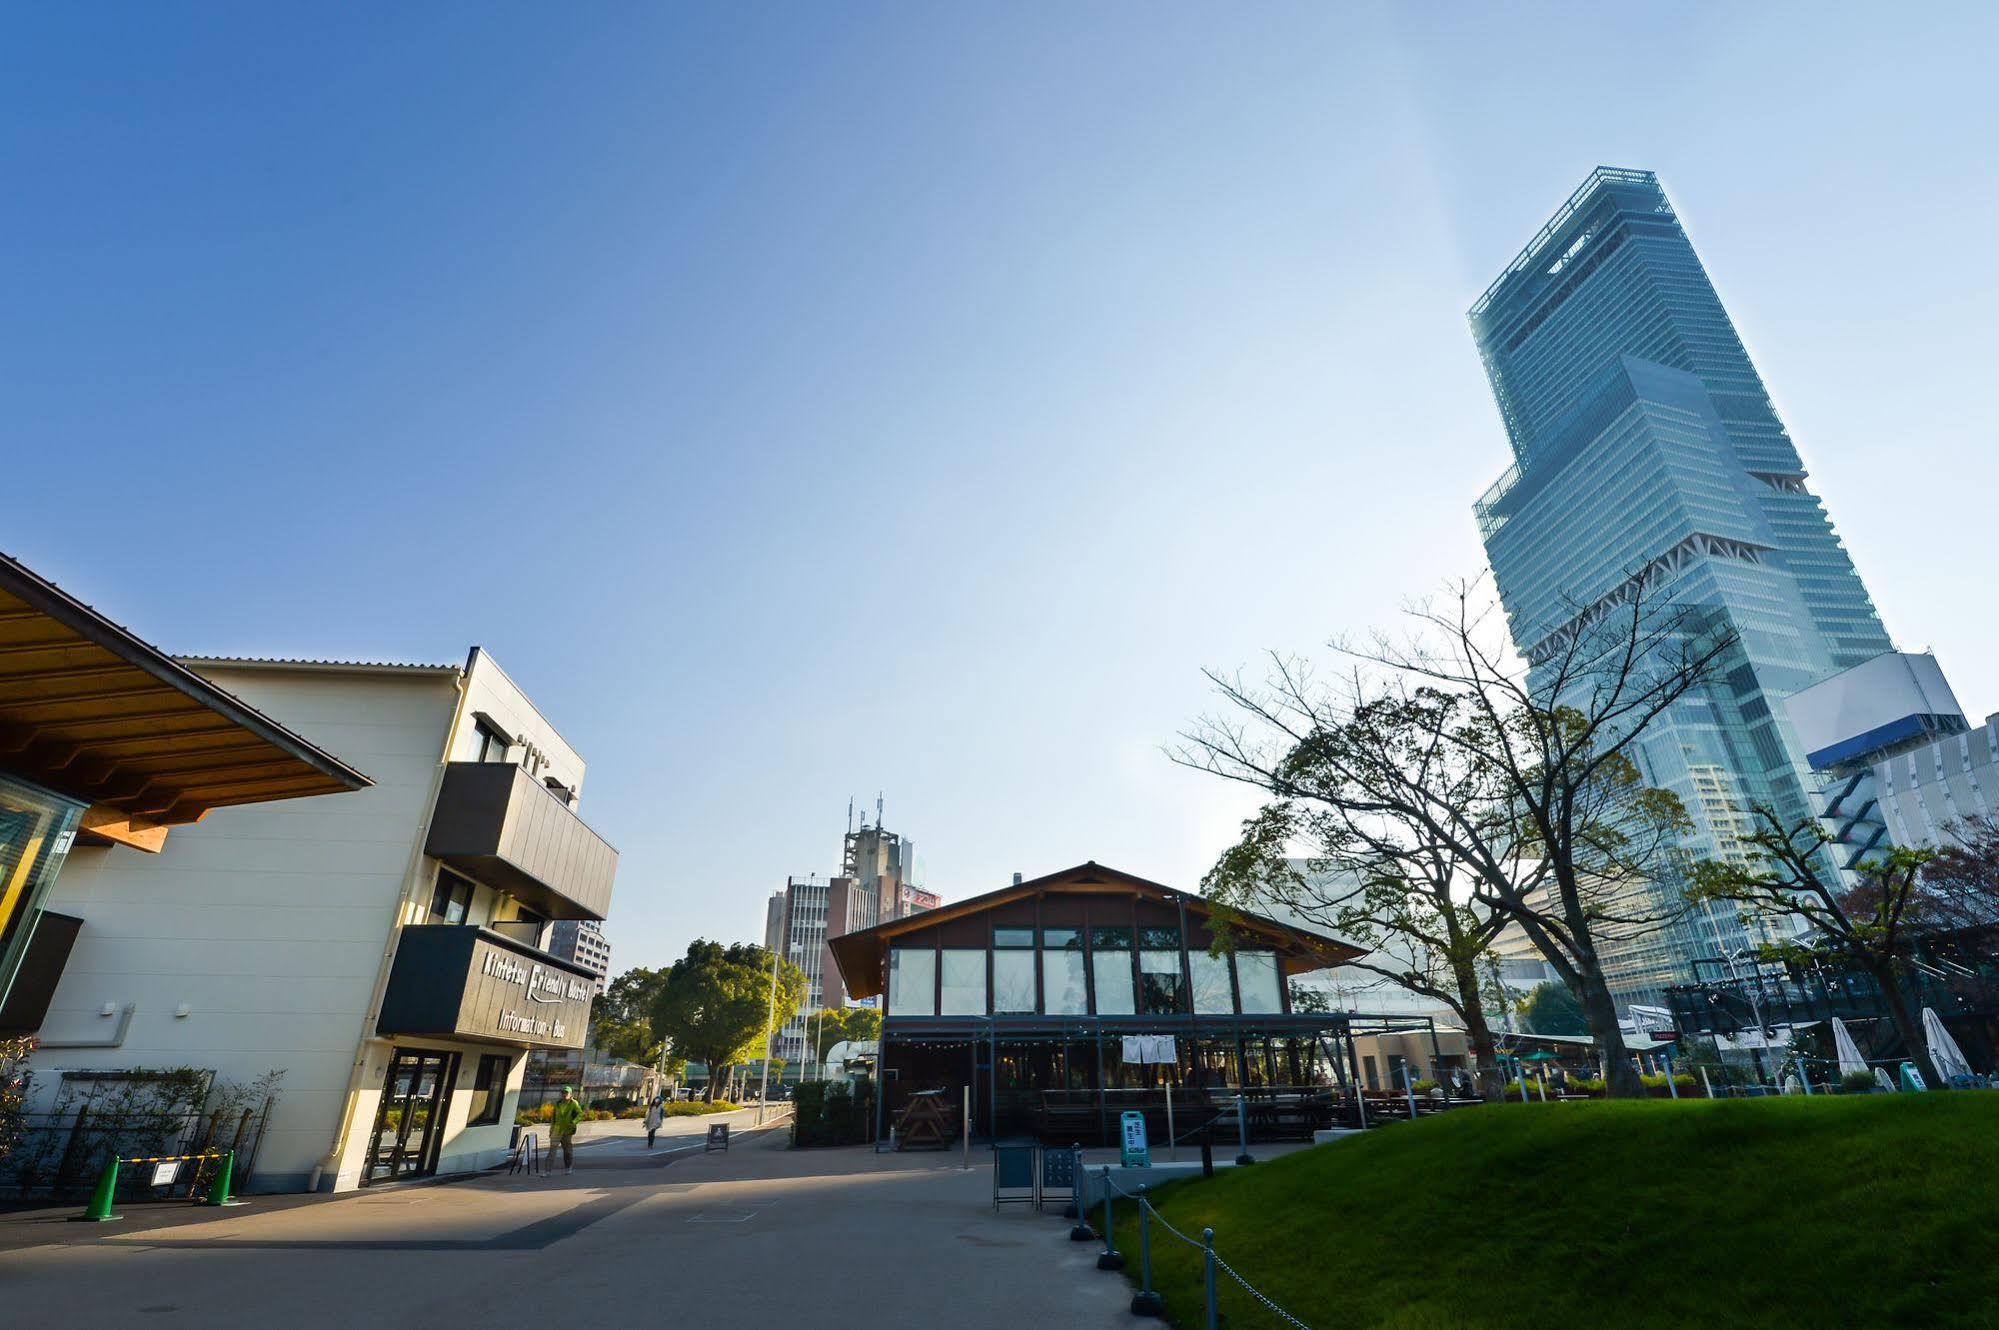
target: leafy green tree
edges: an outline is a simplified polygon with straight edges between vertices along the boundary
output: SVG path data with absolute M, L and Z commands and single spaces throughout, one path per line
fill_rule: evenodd
M 711 1100 L 730 1069 L 744 1060 L 765 1055 L 773 1032 L 772 1012 L 779 1023 L 797 1010 L 808 988 L 804 972 L 787 960 L 777 960 L 776 996 L 772 1002 L 772 953 L 757 944 L 724 945 L 697 939 L 659 987 L 650 1013 L 653 1037 L 670 1042 L 679 1055 L 705 1063 L 709 1071 L 706 1097 Z
M 1481 982 L 1481 969 L 1490 970 L 1489 951 L 1505 920 L 1461 887 L 1449 847 L 1438 846 L 1421 821 L 1379 812 L 1357 819 L 1308 799 L 1274 801 L 1244 825 L 1243 839 L 1224 853 L 1203 880 L 1204 894 L 1228 911 L 1268 911 L 1273 904 L 1365 949 L 1365 954 L 1346 963 L 1450 1009 L 1473 1046 L 1481 1094 L 1496 1101 L 1504 1092 Z M 1398 727 L 1397 744 L 1422 743 L 1434 713 L 1421 704 L 1373 707 L 1294 749 L 1288 774 L 1299 787 L 1331 788 L 1339 778 L 1325 769 L 1349 758 L 1348 744 L 1378 742 L 1381 727 Z M 1305 848 L 1309 859 L 1287 857 L 1292 846 Z
M 828 1050 L 841 1042 L 875 1040 L 880 1036 L 881 1016 L 878 1009 L 869 1007 L 826 1008 L 811 1018 L 814 1037 L 816 1062 L 823 1062 Z
M 1924 870 L 1936 856 L 1932 851 L 1897 847 L 1871 854 L 1856 867 L 1857 884 L 1830 876 L 1823 867 L 1833 837 L 1815 817 L 1788 825 L 1774 809 L 1760 804 L 1754 810 L 1743 862 L 1708 860 L 1696 865 L 1688 895 L 1695 901 L 1737 905 L 1745 924 L 1757 918 L 1793 918 L 1808 926 L 1803 936 L 1759 948 L 1765 958 L 1782 962 L 1823 961 L 1857 969 L 1873 978 L 1907 1055 L 1931 1086 L 1941 1085 L 1920 1024 L 1909 1003 L 1902 982 L 1913 934 L 1939 906 L 1924 880 Z
M 1581 1005 L 1567 986 L 1558 982 L 1548 981 L 1537 986 L 1520 1001 L 1521 1021 L 1528 1033 L 1540 1035 L 1565 1036 L 1585 1036 L 1590 1033 L 1587 1019 Z
M 656 969 L 636 967 L 616 976 L 593 1005 L 591 1021 L 591 1044 L 609 1056 L 646 1065 L 654 1064 L 664 1049 L 652 1028 L 652 1012 L 671 967 Z

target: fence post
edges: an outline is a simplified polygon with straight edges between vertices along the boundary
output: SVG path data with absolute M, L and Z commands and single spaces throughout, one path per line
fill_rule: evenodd
M 1707 1098 L 1711 1100 L 1715 1098 L 1714 1092 L 1705 1065 L 1700 1068 L 1703 1085 L 1705 1089 Z
M 1081 1148 L 1079 1144 L 1073 1147 L 1071 1212 L 1076 1220 L 1069 1235 L 1072 1242 L 1087 1242 L 1097 1237 L 1087 1223 L 1087 1203 L 1085 1193 L 1087 1175 L 1083 1165 Z
M 1139 1233 L 1141 1264 L 1141 1290 L 1131 1299 L 1130 1310 L 1133 1315 L 1155 1317 L 1163 1316 L 1163 1298 L 1151 1288 L 1149 1229 L 1149 1214 L 1150 1204 L 1147 1198 L 1147 1187 L 1142 1183 L 1138 1191 Z
M 1245 1096 L 1239 1093 L 1236 1097 L 1240 1147 L 1240 1152 L 1234 1162 L 1238 1165 L 1247 1165 L 1256 1162 L 1249 1152 L 1246 1119 L 1246 1103 Z
M 1103 1209 L 1103 1235 L 1105 1250 L 1100 1255 L 1097 1262 L 1097 1269 L 1115 1271 L 1123 1268 L 1126 1260 L 1116 1251 L 1114 1245 L 1114 1217 L 1112 1188 L 1109 1165 L 1104 1165 L 1101 1176 L 1104 1188 Z
M 60 1196 L 67 1191 L 72 1170 L 79 1161 L 79 1141 L 89 1115 L 90 1105 L 88 1101 L 78 1107 L 63 1151 L 58 1160 L 52 1186 L 52 1195 Z
M 1417 1117 L 1417 1110 L 1409 1064 L 1405 1061 L 1402 1065 L 1401 1069 L 1405 1087 L 1405 1094 L 1409 1111 L 1410 1120 L 1413 1124 Z
M 1670 1054 L 1665 1054 L 1664 1059 L 1666 1071 L 1666 1080 L 1670 1098 L 1674 1100 L 1678 1099 L 1673 1062 Z
M 1202 1234 L 1204 1249 L 1204 1274 L 1205 1330 L 1218 1330 L 1215 1273 L 1215 1257 L 1213 1247 L 1213 1228 L 1204 1228 Z
M 1081 1168 L 1081 1148 L 1079 1143 L 1074 1143 L 1070 1149 L 1071 1161 L 1071 1194 L 1061 1216 L 1080 1220 L 1081 1214 L 1079 1205 Z

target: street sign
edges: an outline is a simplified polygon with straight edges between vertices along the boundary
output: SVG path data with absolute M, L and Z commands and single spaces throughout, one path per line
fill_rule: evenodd
M 709 1125 L 704 1153 L 719 1149 L 727 1152 L 729 1146 L 729 1123 L 714 1123 Z
M 1121 1114 L 1121 1166 L 1143 1168 L 1150 1167 L 1147 1133 L 1143 1114 L 1136 1111 L 1126 1111 Z
M 180 1161 L 176 1159 L 155 1163 L 150 1185 L 156 1187 L 168 1185 L 174 1182 L 179 1169 Z

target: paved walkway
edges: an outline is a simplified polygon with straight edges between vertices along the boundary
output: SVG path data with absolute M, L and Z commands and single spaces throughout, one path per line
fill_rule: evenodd
M 957 1154 L 876 1155 L 861 1149 L 788 1152 L 779 1128 L 712 1154 L 664 1136 L 652 1152 L 621 1132 L 579 1147 L 575 1174 L 532 1180 L 494 1176 L 461 1183 L 367 1191 L 330 1199 L 260 1198 L 237 1210 L 132 1207 L 124 1224 L 83 1225 L 19 1215 L 0 1222 L 0 1279 L 10 1315 L 29 1325 L 311 1329 L 371 1324 L 455 1326 L 616 1323 L 640 1316 L 756 1325 L 804 1320 L 830 1326 L 947 1324 L 968 1329 L 1127 1324 L 1128 1285 L 1094 1269 L 1095 1248 L 1067 1241 L 1067 1222 L 1014 1207 L 993 1213 L 989 1167 L 961 1171 Z M 693 1119 L 686 1134 L 705 1136 L 707 1120 Z

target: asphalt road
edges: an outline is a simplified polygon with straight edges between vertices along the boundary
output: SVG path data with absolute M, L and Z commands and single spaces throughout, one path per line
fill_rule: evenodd
M 739 1325 L 798 1322 L 837 1327 L 947 1326 L 967 1330 L 1128 1325 L 1128 1285 L 1094 1268 L 1095 1247 L 1067 1241 L 1068 1222 L 1016 1206 L 994 1214 L 987 1167 L 961 1171 L 958 1154 L 876 1155 L 861 1149 L 786 1151 L 784 1129 L 739 1139 L 728 1152 L 705 1153 L 706 1120 L 680 1119 L 647 1151 L 642 1137 L 617 1130 L 579 1146 L 575 1173 L 541 1178 L 493 1176 L 451 1184 L 377 1189 L 330 1198 L 256 1198 L 238 1210 L 130 1207 L 126 1224 L 72 1225 L 45 1215 L 0 1220 L 0 1286 L 13 1324 L 218 1330 L 240 1327 L 460 1326 L 693 1323 Z

